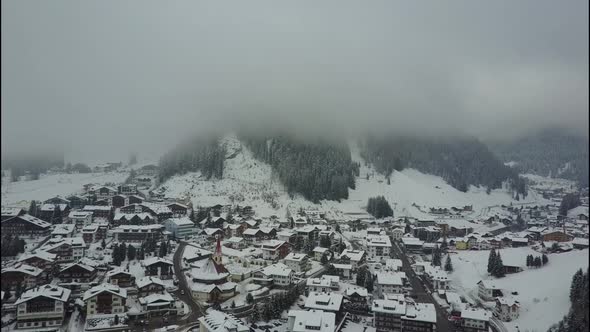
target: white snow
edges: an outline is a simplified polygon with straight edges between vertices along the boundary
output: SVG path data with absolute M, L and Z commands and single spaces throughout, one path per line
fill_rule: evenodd
M 518 292 L 517 296 L 521 306 L 520 317 L 513 322 L 504 323 L 509 330 L 516 330 L 517 325 L 521 331 L 546 331 L 552 324 L 557 323 L 570 308 L 569 291 L 572 277 L 576 270 L 581 268 L 584 270 L 588 267 L 589 249 L 548 255 L 549 262 L 546 266 L 536 269 L 528 269 L 525 263 L 527 254 L 542 255 L 526 247 L 521 248 L 507 248 L 501 250 L 503 261 L 521 261 L 524 271 L 516 274 L 510 274 L 503 278 L 497 279 L 487 275 L 487 263 L 489 251 L 462 251 L 451 256 L 455 271 L 450 274 L 451 280 L 451 288 L 459 294 L 471 299 L 477 296 L 477 287 L 476 283 L 480 280 L 492 280 L 501 289 Z
M 84 184 L 93 183 L 119 183 L 124 181 L 128 175 L 126 172 L 111 172 L 109 173 L 66 174 L 61 174 L 41 175 L 39 180 L 11 182 L 2 182 L 1 190 L 2 194 L 1 196 L 3 205 L 22 204 L 26 204 L 27 209 L 29 200 L 38 200 L 43 201 L 58 195 L 64 197 L 68 195 L 81 192 Z

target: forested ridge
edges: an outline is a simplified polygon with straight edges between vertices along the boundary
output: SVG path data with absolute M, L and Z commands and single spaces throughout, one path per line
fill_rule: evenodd
M 222 178 L 225 158 L 225 149 L 219 145 L 219 138 L 216 136 L 199 136 L 184 142 L 164 155 L 159 162 L 159 181 L 164 181 L 172 176 L 177 174 L 181 175 L 190 172 L 200 171 L 207 179 L 214 177 L 219 179 Z
M 546 129 L 510 142 L 496 143 L 490 144 L 491 149 L 505 162 L 513 161 L 517 163 L 516 168 L 522 172 L 532 173 L 544 176 L 550 176 L 563 178 L 578 181 L 581 186 L 587 187 L 589 182 L 588 178 L 589 170 L 589 154 L 588 150 L 589 146 L 588 139 L 580 136 L 574 135 L 558 129 Z
M 348 198 L 348 188 L 355 188 L 355 176 L 358 176 L 359 165 L 352 161 L 348 145 L 344 142 L 327 141 L 319 139 L 305 142 L 285 135 L 267 136 L 241 134 L 240 138 L 252 151 L 256 158 L 271 165 L 273 171 L 285 186 L 290 194 L 298 193 L 315 203 L 323 199 L 338 200 Z
M 505 180 L 509 180 L 516 195 L 526 195 L 526 184 L 524 179 L 518 176 L 517 172 L 504 165 L 484 144 L 474 138 L 425 138 L 394 136 L 382 137 L 369 136 L 361 145 L 361 156 L 368 162 L 372 163 L 379 172 L 389 177 L 394 170 L 400 171 L 406 168 L 414 168 L 422 172 L 440 176 L 452 186 L 462 191 L 467 191 L 469 185 L 482 186 L 491 189 L 500 188 Z

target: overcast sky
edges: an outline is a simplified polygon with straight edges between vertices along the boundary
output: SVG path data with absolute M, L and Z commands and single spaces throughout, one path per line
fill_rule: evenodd
M 268 127 L 287 125 L 300 131 L 356 132 L 361 131 L 428 133 L 467 133 L 486 139 L 509 136 L 531 129 L 558 124 L 588 134 L 588 1 L 353 1 L 118 1 L 46 1 L 2 0 L 2 152 L 53 146 L 63 147 L 68 155 L 83 159 L 126 158 L 130 150 L 160 152 L 192 132 L 213 128 L 232 128 L 241 118 Z

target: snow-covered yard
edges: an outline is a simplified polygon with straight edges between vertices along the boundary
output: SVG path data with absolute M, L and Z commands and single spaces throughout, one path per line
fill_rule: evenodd
M 525 264 L 526 256 L 530 254 L 540 257 L 540 254 L 527 247 L 502 249 L 501 254 L 504 262 L 511 261 L 520 262 L 525 270 L 519 273 L 507 275 L 503 278 L 497 279 L 487 275 L 487 263 L 489 251 L 462 251 L 451 255 L 454 268 L 454 272 L 451 273 L 451 289 L 468 298 L 477 296 L 476 283 L 483 279 L 494 279 L 496 284 L 504 290 L 518 292 L 518 299 L 521 304 L 520 318 L 504 325 L 510 330 L 515 332 L 517 325 L 521 332 L 527 331 L 546 331 L 548 327 L 560 320 L 569 309 L 569 291 L 572 275 L 581 267 L 584 271 L 588 266 L 589 253 L 588 249 L 548 255 L 549 263 L 544 267 L 537 269 L 528 269 Z

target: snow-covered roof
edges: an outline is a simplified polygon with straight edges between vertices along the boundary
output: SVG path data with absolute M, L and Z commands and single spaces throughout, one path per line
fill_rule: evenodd
M 25 214 L 18 216 L 8 219 L 2 221 L 2 223 L 6 223 L 18 220 L 22 220 L 30 223 L 42 228 L 48 228 L 52 225 L 51 224 L 28 214 Z
M 73 224 L 58 224 L 54 226 L 54 229 L 51 234 L 54 235 L 68 235 L 72 233 L 75 229 L 75 225 Z
M 73 247 L 85 247 L 86 245 L 82 237 L 66 237 L 64 238 L 54 238 L 47 241 L 41 248 L 41 250 L 49 251 L 57 248 L 65 244 L 69 245 Z
M 482 280 L 477 283 L 477 284 L 482 286 L 487 289 L 500 289 L 493 281 L 489 280 Z
M 352 265 L 350 264 L 338 264 L 334 263 L 336 264 L 332 264 L 335 269 L 340 270 L 352 270 Z
M 424 241 L 419 240 L 418 238 L 412 237 L 402 237 L 402 239 L 401 239 L 404 245 L 421 246 L 424 244 Z
M 176 225 L 177 226 L 194 226 L 195 224 L 187 217 L 183 217 L 179 218 L 171 218 L 166 221 L 167 223 L 171 223 Z
M 67 207 L 67 204 L 42 204 L 41 208 L 39 209 L 42 211 L 54 211 L 55 207 L 58 206 L 60 210 L 60 211 L 64 211 Z
M 358 262 L 359 261 L 364 257 L 365 253 L 364 251 L 360 250 L 352 250 L 346 249 L 341 253 L 340 257 L 344 256 L 348 257 L 352 261 Z
M 278 248 L 286 243 L 285 241 L 275 240 L 270 240 L 263 242 L 261 245 L 261 250 L 268 250 L 273 251 L 278 249 Z
M 71 290 L 55 285 L 45 284 L 47 285 L 32 288 L 24 292 L 18 299 L 15 303 L 15 306 L 38 297 L 45 297 L 57 301 L 63 302 L 67 302 L 70 298 Z
M 110 206 L 92 205 L 86 205 L 85 207 L 84 205 L 83 211 L 109 211 L 113 208 Z
M 385 267 L 386 265 L 386 269 L 396 270 L 401 269 L 401 268 L 403 265 L 402 261 L 399 259 L 387 259 L 386 262 Z
M 106 273 L 106 276 L 110 278 L 118 274 L 125 274 L 131 276 L 132 274 L 128 271 L 121 267 L 118 267 L 111 270 Z
M 382 285 L 395 285 L 402 286 L 403 284 L 402 280 L 399 274 L 395 273 L 383 272 L 378 272 L 377 275 L 376 283 Z
M 329 248 L 318 247 L 320 246 L 316 247 L 312 250 L 314 251 L 312 252 L 323 253 L 329 250 L 327 249 Z
M 311 309 L 317 309 L 331 311 L 339 311 L 341 307 L 343 299 L 343 295 L 335 293 L 328 293 L 310 292 L 305 302 L 305 307 Z
M 210 258 L 203 260 L 200 264 L 200 268 L 193 270 L 193 277 L 200 280 L 215 281 L 220 280 L 225 278 L 230 275 L 225 268 L 221 265 L 217 264 Z
M 268 266 L 262 269 L 261 272 L 262 273 L 267 276 L 287 276 L 294 272 L 293 271 L 293 270 L 286 266 L 285 264 L 281 263 L 277 263 Z
M 71 211 L 68 216 L 70 218 L 74 218 L 72 219 L 79 218 L 87 218 L 87 217 L 92 215 L 92 212 L 90 211 Z
M 307 258 L 307 255 L 305 254 L 299 253 L 295 253 L 291 252 L 283 259 L 286 261 L 290 261 L 301 262 Z
M 156 284 L 165 287 L 165 284 L 160 278 L 149 276 L 136 280 L 136 285 L 138 289 L 142 288 L 151 284 Z
M 129 220 L 135 217 L 136 216 L 141 219 L 143 220 L 148 219 L 153 219 L 152 215 L 149 213 L 143 212 L 145 213 L 115 213 L 113 220 L 116 221 L 123 220 L 121 219 Z
M 72 267 L 77 266 L 89 272 L 92 272 L 96 269 L 92 266 L 91 266 L 81 263 L 77 262 L 75 263 L 71 263 L 64 266 L 60 271 L 61 272 L 71 268 Z
M 490 311 L 484 309 L 478 308 L 469 308 L 462 310 L 461 315 L 462 318 L 467 319 L 483 321 L 489 321 L 489 320 L 491 316 Z
M 214 310 L 209 310 L 206 316 L 199 318 L 199 322 L 202 328 L 203 327 L 209 332 L 249 332 L 249 327 L 245 325 L 245 323 L 231 314 L 224 313 L 220 311 Z
M 390 314 L 397 315 L 404 315 L 406 311 L 406 304 L 405 300 L 401 300 L 397 301 L 395 300 L 381 299 L 377 299 L 373 301 L 372 310 L 373 312 L 377 312 Z
M 312 310 L 308 311 L 298 310 L 290 310 L 288 313 L 289 318 L 293 317 L 293 323 L 292 332 L 333 332 L 335 329 L 335 313 L 329 312 L 325 312 L 321 310 Z
M 17 265 L 10 267 L 5 268 L 1 270 L 1 273 L 14 272 L 18 272 L 27 274 L 33 276 L 37 276 L 41 274 L 42 270 L 36 267 L 31 266 L 26 264 L 17 264 Z
M 368 296 L 368 292 L 366 288 L 357 286 L 355 287 L 350 287 L 346 289 L 345 294 L 347 296 L 352 296 L 353 294 L 357 294 L 362 297 L 366 297 Z
M 222 232 L 223 231 L 219 228 L 205 228 L 204 231 L 206 235 L 210 236 L 218 232 Z
M 436 312 L 434 304 L 430 303 L 408 303 L 406 309 L 406 313 L 403 319 L 407 320 L 411 320 L 431 323 L 436 324 Z
M 3 216 L 12 217 L 16 216 L 22 212 L 23 211 L 25 211 L 21 208 L 15 207 L 2 207 L 1 210 L 1 215 Z
M 139 298 L 138 300 L 140 304 L 150 306 L 151 304 L 155 304 L 159 302 L 173 302 L 174 300 L 173 298 L 168 292 L 164 291 L 163 294 L 151 294 L 147 296 Z
M 21 255 L 18 261 L 20 262 L 33 258 L 38 258 L 46 261 L 50 261 L 50 262 L 55 260 L 57 256 L 56 254 L 50 253 L 47 252 L 42 250 L 39 250 L 33 253 L 25 254 Z
M 164 228 L 164 226 L 160 224 L 150 224 L 146 225 L 121 225 L 112 229 L 112 232 L 123 232 L 127 231 L 140 230 L 153 231 L 160 230 Z
M 234 237 L 236 236 L 232 237 L 224 241 L 224 242 L 235 243 L 240 243 L 244 241 L 245 240 L 241 237 Z
M 260 233 L 260 229 L 251 228 L 247 228 L 243 233 L 243 235 L 247 235 L 254 236 L 258 234 L 259 231 Z
M 498 297 L 497 296 L 496 301 L 502 305 L 512 306 L 515 305 L 519 307 L 520 307 L 520 303 L 519 302 L 515 297 L 511 296 L 506 296 L 504 297 Z
M 151 258 L 144 259 L 142 262 L 144 266 L 150 266 L 157 263 L 162 263 L 170 265 L 173 265 L 172 261 L 169 260 L 164 258 L 158 257 L 149 257 Z
M 86 301 L 91 298 L 103 292 L 107 292 L 112 294 L 123 298 L 127 298 L 127 293 L 126 289 L 117 286 L 109 283 L 103 283 L 91 288 L 84 293 L 83 300 Z

